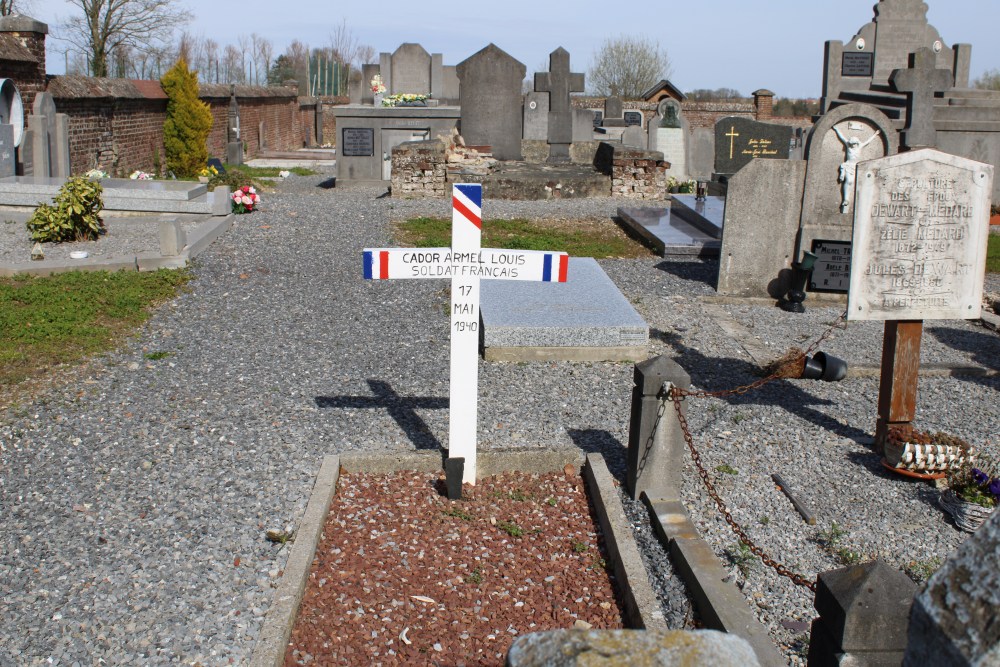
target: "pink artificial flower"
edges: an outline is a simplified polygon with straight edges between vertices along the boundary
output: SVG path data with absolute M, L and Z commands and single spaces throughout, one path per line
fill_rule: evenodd
M 243 198 L 242 196 L 242 203 L 246 206 L 251 206 L 253 202 L 252 201 L 249 197 L 244 196 Z

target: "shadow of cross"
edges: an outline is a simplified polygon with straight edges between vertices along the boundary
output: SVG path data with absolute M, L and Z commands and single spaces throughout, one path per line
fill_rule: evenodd
M 440 441 L 434 437 L 427 425 L 415 410 L 422 409 L 448 409 L 450 400 L 446 397 L 402 397 L 385 381 L 370 379 L 367 382 L 374 396 L 341 396 L 331 397 L 319 396 L 314 399 L 317 406 L 322 409 L 385 409 L 417 449 L 429 450 L 442 448 Z

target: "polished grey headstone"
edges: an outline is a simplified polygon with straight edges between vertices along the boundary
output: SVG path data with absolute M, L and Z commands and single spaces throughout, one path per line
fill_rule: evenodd
M 484 347 L 538 347 L 601 348 L 646 346 L 649 339 L 649 327 L 593 258 L 570 258 L 567 283 L 550 283 L 518 281 L 483 280 L 481 284 L 481 311 L 484 328 L 483 335 Z
M 698 201 L 696 195 L 686 194 L 673 194 L 671 207 L 674 215 L 679 217 L 697 227 L 714 238 L 721 239 L 724 220 L 726 197 L 714 196 L 708 196 L 702 201 Z
M 662 256 L 679 255 L 692 255 L 706 257 L 719 256 L 721 241 L 688 222 L 673 214 L 670 208 L 647 207 L 643 208 L 633 208 L 623 207 L 618 209 L 618 215 L 629 228 L 656 252 Z

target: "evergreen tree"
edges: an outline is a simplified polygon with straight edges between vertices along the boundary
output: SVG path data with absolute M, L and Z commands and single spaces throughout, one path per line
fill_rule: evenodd
M 164 138 L 167 168 L 180 178 L 194 176 L 206 165 L 208 156 L 207 143 L 213 120 L 209 106 L 199 99 L 197 72 L 189 71 L 186 61 L 181 57 L 177 62 L 161 79 L 161 84 L 168 98 L 167 115 L 164 125 Z

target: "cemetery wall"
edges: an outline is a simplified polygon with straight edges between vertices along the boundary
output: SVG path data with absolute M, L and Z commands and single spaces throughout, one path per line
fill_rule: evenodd
M 80 173 L 96 166 L 122 176 L 136 169 L 151 171 L 155 168 L 157 154 L 163 163 L 163 124 L 165 120 L 167 100 L 158 81 L 139 81 L 71 76 L 53 77 L 48 86 L 60 113 L 66 113 L 70 120 L 71 172 Z M 304 136 L 304 129 L 295 90 L 291 88 L 240 87 L 236 88 L 241 120 L 242 138 L 247 144 L 247 157 L 256 157 L 260 148 L 259 127 L 263 120 L 265 130 L 265 144 L 269 149 L 286 150 L 301 148 Z M 226 153 L 226 132 L 230 86 L 222 84 L 201 85 L 201 99 L 209 104 L 213 118 L 213 126 L 208 143 L 209 155 L 223 157 Z
M 30 114 L 36 93 L 46 90 L 46 61 L 45 44 L 47 27 L 28 17 L 14 15 L 0 18 L 0 76 L 13 80 L 21 95 L 25 112 Z
M 405 142 L 393 148 L 392 158 L 391 192 L 393 197 L 418 198 L 445 198 L 447 183 L 447 152 L 445 142 L 438 140 L 417 142 Z

